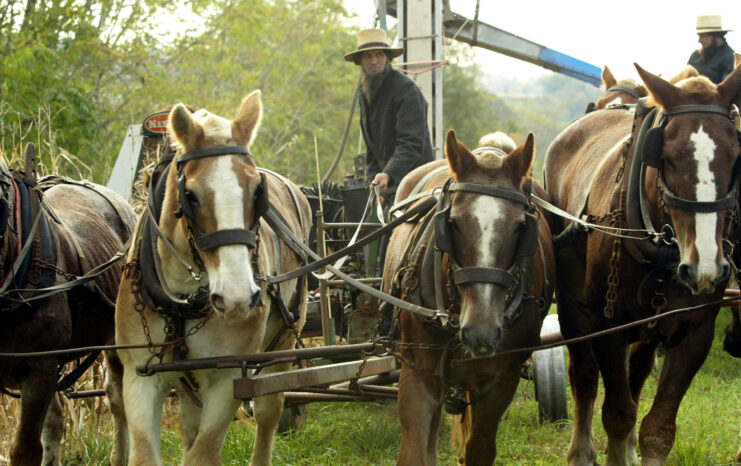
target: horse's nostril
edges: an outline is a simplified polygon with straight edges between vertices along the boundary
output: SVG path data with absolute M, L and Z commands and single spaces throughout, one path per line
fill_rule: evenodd
M 261 290 L 258 289 L 252 296 L 250 302 L 250 309 L 262 305 L 262 294 Z
M 226 305 L 224 300 L 221 295 L 213 292 L 210 296 L 210 301 L 213 308 L 222 313 L 226 312 Z
M 502 327 L 497 326 L 493 331 L 493 334 L 491 344 L 492 347 L 497 347 L 502 338 L 503 332 Z
M 691 265 L 683 261 L 678 267 L 678 276 L 681 281 L 687 283 L 695 281 L 694 274 L 693 274 Z
M 728 278 L 728 277 L 730 273 L 730 265 L 728 262 L 724 261 L 721 266 L 721 268 L 720 272 L 718 276 L 714 281 L 713 284 L 714 286 L 719 284 Z

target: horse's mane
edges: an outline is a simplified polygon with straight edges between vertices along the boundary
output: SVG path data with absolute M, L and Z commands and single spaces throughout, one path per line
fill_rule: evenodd
M 480 168 L 490 174 L 496 173 L 502 166 L 505 155 L 508 154 L 516 149 L 516 144 L 509 136 L 502 132 L 498 131 L 486 135 L 480 138 L 478 142 L 478 147 L 474 155 Z M 505 154 L 504 156 L 497 148 Z
M 700 75 L 694 67 L 687 65 L 681 72 L 671 78 L 668 82 L 683 90 L 684 93 L 696 98 L 703 102 L 709 101 L 717 95 L 717 87 L 711 80 L 704 76 Z M 658 104 L 650 93 L 647 103 L 650 106 L 658 106 Z
M 479 148 L 487 146 L 498 148 L 507 153 L 509 153 L 516 149 L 516 143 L 506 134 L 500 131 L 496 131 L 485 135 L 480 138 L 478 142 L 478 146 Z

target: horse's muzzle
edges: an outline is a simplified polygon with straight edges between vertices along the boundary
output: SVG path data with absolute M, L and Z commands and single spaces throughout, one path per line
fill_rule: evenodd
M 503 336 L 503 328 L 499 325 L 482 327 L 471 325 L 462 327 L 460 333 L 460 339 L 463 345 L 471 352 L 474 357 L 481 357 L 490 356 L 494 354 L 497 347 Z
M 718 285 L 728 279 L 730 272 L 730 265 L 725 259 L 717 267 L 715 277 L 704 274 L 699 276 L 696 264 L 686 261 L 681 262 L 678 267 L 677 272 L 679 280 L 690 289 L 693 294 L 713 293 Z

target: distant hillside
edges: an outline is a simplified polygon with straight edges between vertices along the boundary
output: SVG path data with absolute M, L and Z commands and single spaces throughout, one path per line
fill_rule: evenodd
M 553 139 L 571 122 L 584 113 L 588 103 L 596 100 L 603 94 L 600 89 L 586 83 L 555 73 L 536 78 L 520 78 L 509 76 L 480 75 L 477 80 L 478 84 L 488 92 L 497 96 L 499 100 L 498 111 L 505 114 L 499 116 L 502 121 L 507 121 L 510 128 L 517 127 L 517 133 L 525 134 L 529 131 L 534 132 L 536 144 L 536 160 L 534 170 L 535 179 L 540 180 L 543 160 L 547 149 Z M 517 143 L 521 142 L 522 137 L 516 137 Z

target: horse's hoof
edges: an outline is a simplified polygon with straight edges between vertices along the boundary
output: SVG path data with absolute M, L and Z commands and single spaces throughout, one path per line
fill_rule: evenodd
M 723 343 L 724 350 L 734 357 L 741 358 L 741 337 L 736 336 L 732 336 L 730 333 L 726 333 Z

